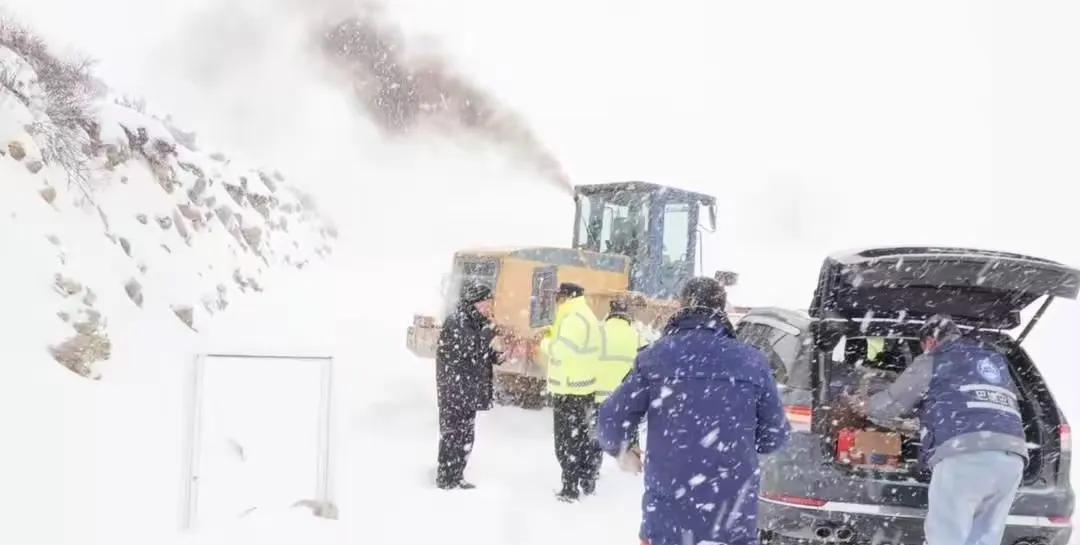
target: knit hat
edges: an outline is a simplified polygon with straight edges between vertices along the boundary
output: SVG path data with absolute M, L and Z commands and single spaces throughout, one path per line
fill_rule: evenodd
M 938 314 L 927 319 L 923 326 L 919 329 L 919 336 L 920 340 L 932 339 L 942 341 L 952 337 L 957 337 L 961 335 L 961 331 L 950 315 Z
M 483 301 L 488 300 L 492 298 L 492 290 L 483 284 L 469 284 L 462 291 L 461 300 L 468 304 L 474 304 Z
M 625 314 L 629 313 L 630 307 L 630 303 L 628 299 L 624 297 L 615 297 L 610 303 L 610 312 L 614 314 Z
M 559 297 L 574 298 L 579 297 L 584 295 L 585 289 L 581 286 L 577 284 L 567 282 L 560 284 L 557 294 Z

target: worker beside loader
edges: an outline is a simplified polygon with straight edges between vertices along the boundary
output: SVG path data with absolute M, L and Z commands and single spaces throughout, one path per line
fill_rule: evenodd
M 599 404 L 606 400 L 623 381 L 632 369 L 637 353 L 643 342 L 640 334 L 633 324 L 634 320 L 630 311 L 630 302 L 625 298 L 620 297 L 613 300 L 610 305 L 610 312 L 601 327 L 602 341 L 602 348 L 597 367 L 597 388 L 595 393 L 596 403 Z
M 589 430 L 595 408 L 595 392 L 597 387 L 596 366 L 602 349 L 600 325 L 584 296 L 584 287 L 571 283 L 564 283 L 559 286 L 556 296 L 557 311 L 553 325 L 544 333 L 539 348 L 548 358 L 548 390 L 551 394 L 554 417 L 554 438 L 556 455 L 561 468 L 562 486 L 557 498 L 569 502 L 577 500 L 581 493 L 590 494 L 596 490 L 596 472 L 593 467 L 599 457 L 596 453 L 598 446 L 590 436 Z
M 470 489 L 475 487 L 464 479 L 464 471 L 474 442 L 476 411 L 491 409 L 493 393 L 493 366 L 500 364 L 500 354 L 492 347 L 495 335 L 490 318 L 492 310 L 492 292 L 484 285 L 470 285 L 463 290 L 460 303 L 441 330 L 436 361 L 436 375 L 440 438 L 439 443 L 436 485 L 442 489 Z
M 602 349 L 596 366 L 597 388 L 595 395 L 596 408 L 603 403 L 626 378 L 632 370 L 637 353 L 644 343 L 642 336 L 635 326 L 630 301 L 627 297 L 617 297 L 611 301 L 609 314 L 601 326 L 602 340 Z M 602 463 L 602 451 L 597 447 L 593 452 L 595 457 L 591 464 L 595 482 L 598 478 Z M 594 417 L 591 422 L 590 436 L 596 441 L 596 431 L 597 421 Z M 636 446 L 636 435 L 632 441 Z

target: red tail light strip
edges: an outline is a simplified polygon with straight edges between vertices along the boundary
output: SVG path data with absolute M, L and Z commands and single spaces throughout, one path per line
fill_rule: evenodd
M 812 408 L 807 406 L 786 406 L 785 413 L 794 431 L 810 431 L 812 419 Z

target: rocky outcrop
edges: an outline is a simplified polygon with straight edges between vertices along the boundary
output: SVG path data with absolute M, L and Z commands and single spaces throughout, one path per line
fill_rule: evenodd
M 41 262 L 41 286 L 53 288 L 47 302 L 27 309 L 61 321 L 62 326 L 42 348 L 59 364 L 84 377 L 97 378 L 107 375 L 111 356 L 132 339 L 131 324 L 157 319 L 178 335 L 192 335 L 230 306 L 229 298 L 245 294 L 255 296 L 268 287 L 264 276 L 275 268 L 291 269 L 326 255 L 332 245 L 332 226 L 318 214 L 310 200 L 277 171 L 246 167 L 233 157 L 197 150 L 195 133 L 178 129 L 170 121 L 146 113 L 145 105 L 104 91 L 90 96 L 78 122 L 64 124 L 65 139 L 57 139 L 45 129 L 58 126 L 48 117 L 53 110 L 33 67 L 0 41 L 0 75 L 16 65 L 14 82 L 0 81 L 0 163 L 10 163 L 0 184 L 0 203 L 25 203 L 4 217 L 29 217 L 20 227 L 44 230 L 32 239 L 43 246 L 24 249 L 27 256 L 50 256 Z M 24 263 L 21 255 L 4 255 L 5 262 Z

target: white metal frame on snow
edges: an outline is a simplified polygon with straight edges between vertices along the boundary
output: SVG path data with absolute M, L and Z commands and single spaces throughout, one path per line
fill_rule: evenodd
M 217 353 L 197 355 L 192 366 L 187 399 L 187 451 L 185 457 L 183 483 L 184 499 L 181 511 L 181 525 L 184 530 L 193 529 L 198 507 L 203 406 L 203 382 L 205 365 L 208 359 L 251 359 L 305 361 L 323 364 L 319 410 L 320 416 L 318 438 L 316 501 L 323 505 L 330 505 L 332 501 L 330 484 L 332 475 L 331 456 L 331 433 L 333 364 L 335 359 L 331 356 L 301 356 L 258 354 L 226 354 Z

